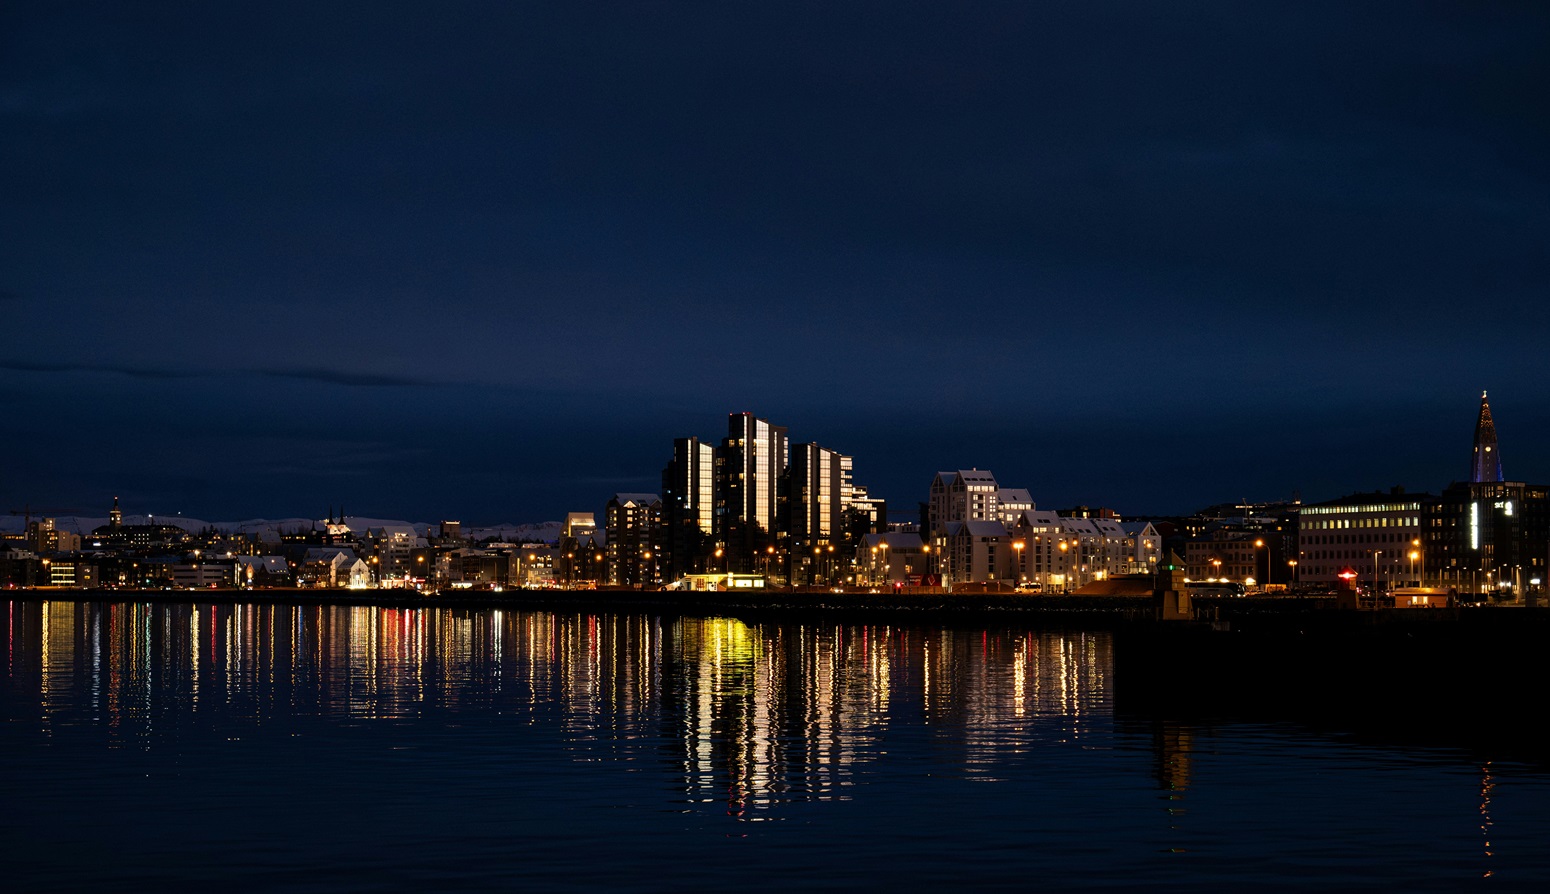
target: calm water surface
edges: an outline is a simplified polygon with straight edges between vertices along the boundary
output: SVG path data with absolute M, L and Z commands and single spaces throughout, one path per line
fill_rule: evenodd
M 0 696 L 0 848 L 9 890 L 290 890 L 561 889 L 604 886 L 663 891 L 738 887 L 1098 889 L 1541 889 L 1550 884 L 1550 772 L 1543 766 L 1405 743 L 1373 745 L 1287 723 L 1193 722 L 1114 710 L 1113 643 L 1107 633 L 1019 628 L 767 623 L 644 615 L 330 607 L 166 605 L 9 601 L 4 681 Z

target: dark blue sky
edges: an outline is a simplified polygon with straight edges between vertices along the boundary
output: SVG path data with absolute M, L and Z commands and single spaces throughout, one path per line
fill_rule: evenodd
M 600 506 L 613 491 L 653 489 L 673 436 L 721 437 L 728 411 L 752 410 L 856 458 L 857 479 L 899 508 L 914 505 L 938 468 L 987 467 L 1049 507 L 1082 502 L 1166 513 L 1233 498 L 1321 497 L 1396 484 L 1432 490 L 1465 473 L 1479 389 L 1491 388 L 1508 476 L 1550 481 L 1550 303 L 1550 9 L 1538 4 L 1341 3 L 757 4 L 306 4 L 302 3 L 21 3 L 0 9 L 0 505 L 91 510 L 120 492 L 129 510 L 218 518 L 319 513 L 338 503 L 363 516 L 527 521 Z

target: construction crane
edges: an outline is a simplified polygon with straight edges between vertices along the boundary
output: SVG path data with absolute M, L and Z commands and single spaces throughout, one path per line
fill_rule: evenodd
M 46 517 L 51 516 L 55 517 L 64 516 L 76 516 L 82 514 L 76 510 L 41 510 L 27 504 L 21 509 L 12 509 L 8 511 L 11 516 L 24 515 L 24 530 L 31 525 L 32 516 L 36 513 Z

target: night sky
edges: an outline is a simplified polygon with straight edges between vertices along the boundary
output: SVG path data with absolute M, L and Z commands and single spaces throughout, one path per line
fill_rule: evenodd
M 874 3 L 23 3 L 0 6 L 0 514 L 27 501 L 50 514 L 103 513 L 116 492 L 128 511 L 220 519 L 349 513 L 410 520 L 537 521 L 601 507 L 614 491 L 656 490 L 674 436 L 722 437 L 727 412 L 749 410 L 856 458 L 856 479 L 897 508 L 914 508 L 937 469 L 988 467 L 1050 509 L 1084 502 L 1132 513 L 1178 513 L 1228 499 L 1324 498 L 1391 485 L 1433 491 L 1466 474 L 1479 391 L 1490 388 L 1508 478 L 1550 482 L 1550 295 L 1550 5 L 1479 3 Z

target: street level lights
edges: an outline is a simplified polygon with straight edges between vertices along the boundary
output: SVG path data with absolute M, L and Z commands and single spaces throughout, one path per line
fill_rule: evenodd
M 1023 556 L 1023 551 L 1025 547 L 1024 541 L 1020 540 L 1015 540 L 1012 545 L 1014 549 L 1017 563 L 1018 585 L 1021 586 L 1026 583 L 1026 574 L 1024 573 Z

